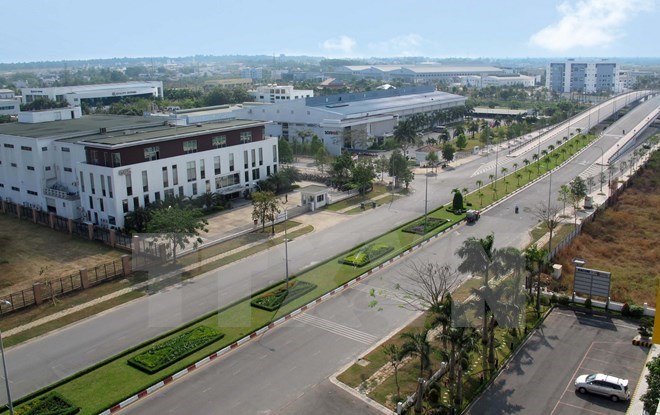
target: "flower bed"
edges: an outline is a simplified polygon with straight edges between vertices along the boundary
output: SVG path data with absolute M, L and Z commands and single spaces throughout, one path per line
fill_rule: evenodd
M 17 408 L 15 412 L 16 415 L 71 415 L 79 412 L 80 408 L 76 407 L 58 393 L 52 392 L 44 396 L 33 400 Z
M 359 250 L 339 260 L 340 263 L 353 266 L 361 267 L 374 260 L 392 251 L 394 248 L 384 244 L 370 244 L 363 247 Z
M 282 306 L 296 299 L 313 290 L 317 287 L 315 284 L 304 281 L 290 281 L 288 291 L 285 286 L 276 289 L 260 296 L 251 301 L 251 306 L 268 311 L 274 311 L 278 309 Z
M 128 360 L 129 364 L 147 373 L 152 374 L 166 367 L 224 336 L 220 331 L 207 326 L 198 326 L 188 331 L 187 331 L 176 337 L 155 345 L 147 351 Z
M 423 235 L 431 231 L 436 228 L 452 221 L 448 219 L 443 219 L 428 217 L 426 220 L 426 229 L 424 229 L 425 220 L 423 219 L 414 223 L 409 226 L 404 228 L 403 231 L 416 234 Z

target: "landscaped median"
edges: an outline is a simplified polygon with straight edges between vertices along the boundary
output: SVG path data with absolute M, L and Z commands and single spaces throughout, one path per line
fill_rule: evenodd
M 112 408 L 113 412 L 230 350 L 290 317 L 292 313 L 297 313 L 316 303 L 318 298 L 324 298 L 339 291 L 337 287 L 346 287 L 352 281 L 372 273 L 357 264 L 368 265 L 370 269 L 381 267 L 392 259 L 398 257 L 463 220 L 465 214 L 455 214 L 441 208 L 429 213 L 426 218 L 418 218 L 376 238 L 326 261 L 312 269 L 291 278 L 291 285 L 285 290 L 282 283 L 272 286 L 221 309 L 201 317 L 175 330 L 139 345 L 18 401 L 17 415 L 30 413 L 36 399 L 43 399 L 48 393 L 53 392 L 74 407 L 80 408 L 80 414 L 96 414 Z M 158 350 L 161 346 L 177 351 L 174 359 L 170 359 L 163 365 L 154 364 L 152 372 L 141 370 L 128 363 L 143 360 L 138 356 L 145 356 Z M 357 258 L 363 250 L 373 251 L 381 256 L 367 255 L 368 263 L 361 259 L 349 265 L 344 263 L 349 257 Z M 253 307 L 253 298 L 275 298 L 266 302 L 276 306 L 268 309 Z M 202 338 L 217 336 L 215 340 L 186 342 L 190 337 L 196 338 L 201 326 Z M 283 292 L 296 292 L 297 298 L 282 296 Z M 584 143 L 576 148 L 576 152 L 588 143 Z M 428 232 L 420 236 L 417 232 L 423 233 L 423 229 Z
M 402 230 L 419 221 L 415 220 L 324 262 L 312 269 L 290 279 L 289 296 L 281 296 L 285 284 L 279 283 L 238 301 L 218 311 L 208 314 L 177 329 L 111 358 L 60 382 L 17 401 L 17 414 L 26 414 L 25 409 L 32 406 L 34 401 L 54 392 L 75 407 L 80 408 L 80 414 L 96 414 L 111 409 L 116 410 L 137 399 L 229 351 L 253 337 L 280 323 L 301 307 L 306 308 L 316 303 L 319 298 L 338 292 L 337 288 L 346 286 L 361 275 L 366 276 L 371 270 L 412 249 L 418 244 L 461 222 L 465 217 L 440 209 L 429 213 L 428 217 L 442 220 L 445 224 L 422 236 Z M 339 262 L 370 247 L 382 256 L 370 257 L 368 269 Z M 162 358 L 163 349 L 174 353 L 174 359 Z M 254 307 L 263 302 L 276 307 Z

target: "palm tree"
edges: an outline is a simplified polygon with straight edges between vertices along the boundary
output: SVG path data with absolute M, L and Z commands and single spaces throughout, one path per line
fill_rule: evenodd
M 536 244 L 535 244 L 525 249 L 524 253 L 527 269 L 536 274 L 537 278 L 536 306 L 537 314 L 540 318 L 540 276 L 546 261 L 546 257 L 548 253 L 546 249 L 539 249 Z M 530 293 L 531 291 L 531 284 L 530 286 Z
M 483 186 L 483 182 L 482 180 L 478 180 L 474 183 L 477 185 L 478 189 L 479 192 L 481 189 L 482 184 Z
M 494 177 L 496 177 L 492 174 L 491 174 L 488 176 L 490 181 L 491 181 L 491 188 L 495 188 L 493 187 L 494 183 Z
M 562 144 L 562 140 L 557 140 L 556 143 L 557 147 L 561 146 Z
M 412 332 L 411 331 L 401 334 L 401 338 L 405 341 L 403 342 L 401 357 L 410 356 L 418 356 L 420 360 L 420 368 L 419 377 L 424 379 L 424 370 L 429 368 L 430 364 L 429 355 L 430 357 L 431 346 L 427 338 L 428 332 L 429 330 L 425 328 L 425 330 Z
M 560 151 L 563 157 L 563 161 L 567 160 L 566 159 L 567 151 L 567 149 L 563 147 L 560 150 Z
M 538 163 L 539 156 L 538 154 L 534 154 L 533 153 L 532 158 L 536 163 L 537 161 L 537 177 L 540 173 L 540 163 Z
M 595 184 L 595 180 L 593 176 L 588 176 L 586 180 L 586 182 L 589 187 L 589 193 L 593 192 L 592 191 L 592 188 Z
M 549 145 L 548 148 L 548 152 L 550 152 L 554 151 L 555 147 L 554 145 Z
M 484 193 L 480 191 L 479 191 L 478 195 L 480 199 L 480 207 L 483 207 L 483 199 Z
M 457 365 L 455 366 L 456 374 L 456 392 L 454 396 L 454 404 L 458 406 L 457 410 L 462 406 L 463 398 L 463 387 L 462 376 L 465 370 L 469 369 L 470 361 L 470 354 L 478 348 L 479 338 L 479 332 L 471 327 L 454 328 L 457 332 L 454 338 L 455 347 L 457 351 Z
M 504 180 L 505 188 L 505 194 L 509 193 L 508 192 L 508 184 L 510 183 L 506 178 L 505 176 Z
M 507 171 L 508 173 L 508 168 L 504 167 L 503 168 L 502 166 L 501 171 L 503 177 L 506 176 Z
M 395 344 L 389 344 L 383 347 L 383 351 L 387 358 L 394 371 L 395 382 L 397 390 L 397 397 L 401 396 L 400 395 L 400 387 L 398 377 L 398 369 L 402 363 L 402 350 Z
M 468 133 L 469 131 L 472 135 L 473 140 L 474 138 L 475 133 L 479 132 L 479 125 L 477 121 L 475 120 L 474 120 L 470 122 L 468 126 Z
M 522 176 L 523 175 L 519 172 L 517 172 L 516 175 L 517 183 L 517 187 L 520 187 L 520 180 Z
M 558 200 L 562 202 L 563 202 L 563 209 L 562 214 L 565 214 L 566 203 L 569 202 L 571 193 L 571 189 L 570 188 L 567 184 L 563 184 L 558 191 L 559 195 Z
M 514 173 L 518 168 L 519 167 L 518 163 L 513 163 Z

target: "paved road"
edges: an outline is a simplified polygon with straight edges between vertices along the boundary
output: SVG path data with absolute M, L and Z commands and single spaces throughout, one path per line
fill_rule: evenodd
M 283 247 L 278 247 L 267 252 L 256 255 L 247 260 L 208 273 L 201 277 L 158 292 L 152 295 L 19 346 L 8 351 L 8 367 L 14 396 L 19 397 L 49 384 L 190 320 L 282 278 Z M 309 235 L 289 243 L 290 271 L 294 273 L 314 265 L 324 259 L 423 213 L 424 192 L 416 191 L 409 197 L 399 199 L 389 206 L 376 209 L 350 219 L 326 231 Z M 543 189 L 524 197 L 520 195 L 500 207 L 478 224 L 479 237 L 493 230 L 497 234 L 498 246 L 520 246 L 526 238 L 526 231 L 535 221 L 528 215 L 512 216 L 510 212 L 514 202 L 523 206 L 524 200 L 547 200 L 542 197 Z M 429 207 L 449 202 L 451 188 L 456 187 L 474 187 L 473 180 L 464 178 L 481 165 L 478 160 L 458 169 L 446 172 L 429 182 Z M 554 182 L 568 181 L 580 172 L 578 167 L 564 175 L 563 169 L 555 174 Z M 437 253 L 448 258 L 460 243 L 451 237 L 446 239 L 450 245 Z M 591 163 L 598 157 L 592 150 L 580 157 Z M 529 189 L 548 188 L 543 181 Z M 521 228 L 509 226 L 508 222 L 520 222 Z M 417 182 L 417 188 L 424 188 Z
M 540 330 L 536 331 L 527 343 L 507 366 L 503 372 L 475 403 L 468 413 L 473 414 L 509 414 L 516 413 L 557 415 L 582 413 L 597 414 L 624 414 L 628 405 L 624 402 L 614 403 L 605 398 L 591 395 L 581 395 L 574 390 L 573 382 L 578 375 L 590 373 L 606 373 L 618 377 L 629 379 L 629 389 L 634 391 L 646 359 L 647 349 L 631 345 L 631 340 L 636 334 L 636 327 L 621 320 L 566 310 L 556 309 L 546 320 Z

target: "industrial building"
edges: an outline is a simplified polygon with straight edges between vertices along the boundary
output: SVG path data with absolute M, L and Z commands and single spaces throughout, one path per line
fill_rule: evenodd
M 271 85 L 259 86 L 255 90 L 250 92 L 254 97 L 256 102 L 261 102 L 274 103 L 283 100 L 288 100 L 313 97 L 315 92 L 312 90 L 296 90 L 292 85 L 278 85 L 275 84 Z
M 512 75 L 500 76 L 493 75 L 483 76 L 479 75 L 461 76 L 460 79 L 462 85 L 470 87 L 481 88 L 492 86 L 495 87 L 511 86 L 534 87 L 537 79 L 534 77 L 518 74 L 510 74 Z
M 55 101 L 66 102 L 72 106 L 80 106 L 84 101 L 94 107 L 99 103 L 106 105 L 126 97 L 158 97 L 163 98 L 163 85 L 162 81 L 143 81 L 141 82 L 131 82 L 89 85 L 58 87 L 30 88 L 21 88 L 23 103 L 27 104 L 40 97 L 45 97 Z
M 63 217 L 88 221 L 103 227 L 123 227 L 125 215 L 139 206 L 143 207 L 155 201 L 175 196 L 195 196 L 207 192 L 218 192 L 228 198 L 236 197 L 253 188 L 256 182 L 276 172 L 278 164 L 277 139 L 264 135 L 264 122 L 247 120 L 232 120 L 186 126 L 176 126 L 161 118 L 106 115 L 92 115 L 61 121 L 0 124 L 0 198 L 28 207 L 51 212 Z
M 351 78 L 368 78 L 386 81 L 390 81 L 396 79 L 411 83 L 446 82 L 459 82 L 461 76 L 470 76 L 475 75 L 482 76 L 507 74 L 506 70 L 490 66 L 449 66 L 433 64 L 420 64 L 416 65 L 368 65 L 346 66 L 340 67 L 336 69 L 334 75 L 338 77 Z
M 577 61 L 572 58 L 564 62 L 552 62 L 548 64 L 546 71 L 546 88 L 551 91 L 562 93 L 578 92 L 587 93 L 599 93 L 603 92 L 612 93 L 616 93 L 620 92 L 621 85 L 619 79 L 620 70 L 617 63 L 605 61 L 593 62 Z

